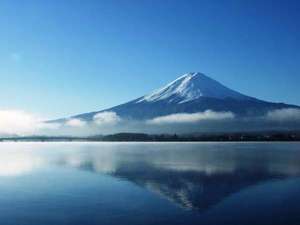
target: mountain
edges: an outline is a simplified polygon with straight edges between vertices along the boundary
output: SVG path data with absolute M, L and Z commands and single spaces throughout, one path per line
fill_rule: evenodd
M 180 104 L 196 100 L 203 97 L 221 99 L 231 98 L 237 100 L 251 100 L 252 98 L 241 94 L 228 88 L 224 86 L 218 82 L 200 73 L 188 73 L 178 78 L 164 87 L 147 95 L 136 101 L 137 103 L 148 102 L 166 101 Z
M 96 114 L 103 112 L 114 112 L 122 118 L 138 120 L 143 120 L 178 113 L 193 113 L 202 112 L 209 110 L 216 112 L 231 112 L 240 117 L 252 117 L 265 115 L 267 113 L 272 110 L 288 108 L 300 108 L 298 106 L 281 103 L 274 103 L 260 100 L 240 93 L 229 88 L 201 73 L 187 73 L 163 87 L 137 99 L 114 107 L 99 111 L 82 114 L 71 117 L 81 119 L 87 121 L 91 121 Z

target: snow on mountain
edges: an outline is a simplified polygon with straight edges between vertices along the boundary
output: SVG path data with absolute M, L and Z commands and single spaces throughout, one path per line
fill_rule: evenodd
M 76 118 L 87 122 L 94 121 L 97 115 L 105 116 L 109 116 L 108 121 L 112 117 L 118 119 L 118 121 L 128 120 L 146 120 L 176 114 L 191 114 L 199 115 L 195 113 L 211 112 L 222 113 L 227 112 L 238 117 L 259 117 L 267 115 L 270 111 L 291 108 L 300 109 L 300 107 L 298 106 L 281 103 L 274 103 L 261 100 L 248 96 L 244 95 L 229 88 L 201 73 L 186 73 L 165 86 L 151 93 L 134 100 L 128 102 L 111 108 L 99 111 L 81 114 L 68 118 L 57 120 L 55 122 L 63 122 L 70 119 Z
M 154 102 L 162 100 L 166 100 L 169 102 L 176 102 L 180 104 L 191 101 L 197 99 L 201 97 L 208 97 L 212 98 L 223 99 L 230 98 L 238 100 L 249 100 L 253 98 L 243 95 L 224 86 L 218 82 L 212 79 L 201 73 L 188 73 L 181 76 L 172 82 L 161 88 L 143 97 L 137 101 L 137 103 L 146 102 Z

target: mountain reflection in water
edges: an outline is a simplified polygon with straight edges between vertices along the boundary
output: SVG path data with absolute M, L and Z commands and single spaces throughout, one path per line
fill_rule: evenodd
M 203 143 L 205 144 L 173 144 L 171 149 L 168 144 L 128 144 L 116 143 L 111 145 L 105 144 L 97 147 L 93 146 L 89 148 L 77 149 L 73 151 L 66 151 L 57 158 L 54 157 L 54 162 L 61 166 L 72 167 L 92 172 L 106 174 L 113 177 L 127 180 L 146 189 L 158 194 L 166 198 L 170 201 L 184 208 L 203 211 L 216 205 L 227 197 L 250 187 L 273 180 L 280 180 L 292 177 L 296 177 L 300 175 L 300 165 L 299 163 L 300 155 L 297 151 L 298 145 L 290 144 L 289 149 L 282 148 L 283 144 L 258 144 L 254 143 L 242 144 L 235 143 L 221 144 Z

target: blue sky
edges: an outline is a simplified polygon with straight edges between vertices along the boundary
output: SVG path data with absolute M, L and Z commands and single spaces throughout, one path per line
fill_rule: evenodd
M 66 116 L 84 112 L 99 110 L 131 100 L 157 88 L 187 72 L 197 71 L 202 72 L 228 86 L 245 94 L 271 101 L 291 103 L 300 105 L 300 93 L 299 89 L 300 77 L 300 1 L 239 0 L 235 1 L 225 0 L 216 1 L 170 0 L 121 0 L 95 1 L 63 0 L 24 1 L 2 0 L 0 4 L 0 88 L 1 92 L 0 108 L 24 110 L 52 118 Z

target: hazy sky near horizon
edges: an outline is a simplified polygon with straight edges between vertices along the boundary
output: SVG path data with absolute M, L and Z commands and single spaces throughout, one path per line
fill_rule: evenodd
M 39 114 L 45 117 L 54 118 L 103 109 L 137 98 L 173 80 L 186 72 L 201 72 L 242 93 L 266 100 L 300 105 L 300 13 L 300 1 L 268 0 L 216 0 L 212 1 L 190 0 L 94 0 L 81 1 L 77 0 L 1 0 L 0 5 L 0 24 L 1 28 L 0 39 L 0 88 L 1 92 L 0 109 L 8 109 L 23 110 Z

